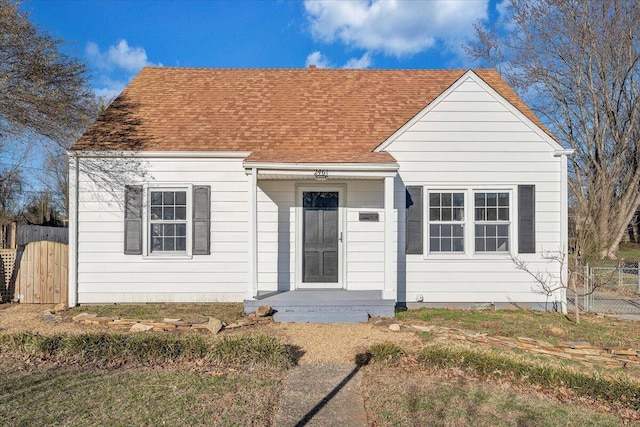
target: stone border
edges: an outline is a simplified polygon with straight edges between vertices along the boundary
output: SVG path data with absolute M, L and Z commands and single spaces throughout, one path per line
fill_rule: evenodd
M 544 341 L 521 337 L 515 338 L 500 336 L 490 336 L 486 334 L 473 332 L 462 329 L 431 326 L 411 325 L 412 328 L 422 332 L 434 332 L 449 339 L 496 346 L 511 349 L 517 349 L 533 353 L 556 357 L 568 360 L 599 364 L 614 367 L 623 367 L 640 366 L 640 351 L 635 349 L 613 348 L 606 348 L 593 345 L 587 342 L 562 342 L 557 345 Z
M 72 317 L 72 322 L 94 325 L 100 325 L 115 329 L 127 329 L 131 332 L 140 332 L 152 330 L 161 331 L 188 330 L 208 330 L 214 334 L 224 330 L 269 323 L 273 322 L 272 311 L 270 307 L 261 307 L 260 315 L 254 313 L 246 318 L 233 323 L 228 324 L 224 323 L 217 319 L 213 318 L 206 320 L 188 320 L 164 318 L 162 322 L 158 322 L 150 320 L 129 318 L 109 317 L 99 317 L 94 313 L 81 313 Z

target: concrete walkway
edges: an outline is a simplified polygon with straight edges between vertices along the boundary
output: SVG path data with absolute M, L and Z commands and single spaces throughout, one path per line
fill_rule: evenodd
M 330 426 L 353 427 L 364 427 L 368 425 L 364 406 L 364 400 L 359 388 L 361 377 L 359 365 L 353 364 L 326 362 L 318 362 L 299 365 L 290 371 L 284 383 L 284 391 L 281 397 L 281 405 L 276 416 L 275 423 L 276 427 Z

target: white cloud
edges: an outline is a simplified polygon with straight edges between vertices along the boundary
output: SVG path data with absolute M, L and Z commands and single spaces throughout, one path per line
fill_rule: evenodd
M 97 97 L 104 100 L 109 102 L 116 98 L 124 89 L 128 83 L 127 81 L 116 80 L 112 80 L 106 77 L 102 77 L 100 87 L 94 87 L 93 91 Z
M 96 70 L 94 81 L 94 93 L 99 97 L 108 101 L 113 99 L 119 95 L 136 73 L 140 71 L 144 66 L 161 65 L 152 63 L 148 59 L 145 49 L 141 47 L 130 46 L 126 39 L 121 39 L 115 44 L 110 46 L 105 50 L 101 50 L 100 46 L 93 42 L 87 43 L 85 51 L 87 57 L 90 63 Z
M 318 68 L 336 68 L 336 67 L 325 54 L 319 51 L 314 51 L 308 55 L 305 62 L 305 66 L 315 65 Z M 355 57 L 351 58 L 340 68 L 351 69 L 361 69 L 370 67 L 372 63 L 371 55 L 366 51 L 361 58 Z
M 145 49 L 141 47 L 131 47 L 126 40 L 123 39 L 118 41 L 115 45 L 110 46 L 106 51 L 101 51 L 99 47 L 96 43 L 91 42 L 87 43 L 86 52 L 88 59 L 99 68 L 106 70 L 118 69 L 132 73 L 137 73 L 143 67 L 149 65 L 155 65 L 148 61 L 147 55 Z
M 333 68 L 328 59 L 325 55 L 318 51 L 315 51 L 307 56 L 305 63 L 305 67 L 309 67 L 310 65 L 314 65 L 318 68 Z
M 378 52 L 397 57 L 406 57 L 432 48 L 439 39 L 450 49 L 457 50 L 461 42 L 473 34 L 473 22 L 487 16 L 488 0 L 443 0 L 421 1 L 385 0 L 360 0 L 346 1 L 324 0 L 305 0 L 305 7 L 312 35 L 315 39 L 328 43 L 339 41 L 349 47 L 363 49 L 369 52 Z
M 352 58 L 347 61 L 343 67 L 349 69 L 362 69 L 370 67 L 372 64 L 371 56 L 367 51 L 362 57 L 358 58 Z

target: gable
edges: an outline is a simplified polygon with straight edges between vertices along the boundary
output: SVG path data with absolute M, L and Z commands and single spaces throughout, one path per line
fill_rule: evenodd
M 541 142 L 550 150 L 563 150 L 551 134 L 533 113 L 493 70 L 478 70 L 477 72 L 469 71 L 378 147 L 375 151 L 391 151 L 395 149 L 392 145 L 396 141 L 431 141 L 444 143 L 459 142 L 477 143 L 499 141 L 519 142 L 517 141 Z M 478 73 L 483 75 L 487 81 L 479 77 Z M 501 92 L 496 91 L 493 86 L 497 87 Z

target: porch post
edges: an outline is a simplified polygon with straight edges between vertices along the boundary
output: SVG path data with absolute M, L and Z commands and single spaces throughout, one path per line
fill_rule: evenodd
M 393 282 L 394 250 L 394 219 L 393 215 L 394 201 L 394 176 L 386 176 L 384 179 L 384 228 L 385 232 L 384 255 L 384 289 L 382 295 L 383 299 L 391 299 L 396 300 L 397 296 L 395 286 Z
M 252 299 L 258 295 L 257 266 L 257 168 L 252 168 L 249 177 L 249 201 L 248 248 L 248 253 L 249 257 L 248 262 L 248 289 L 244 299 Z

